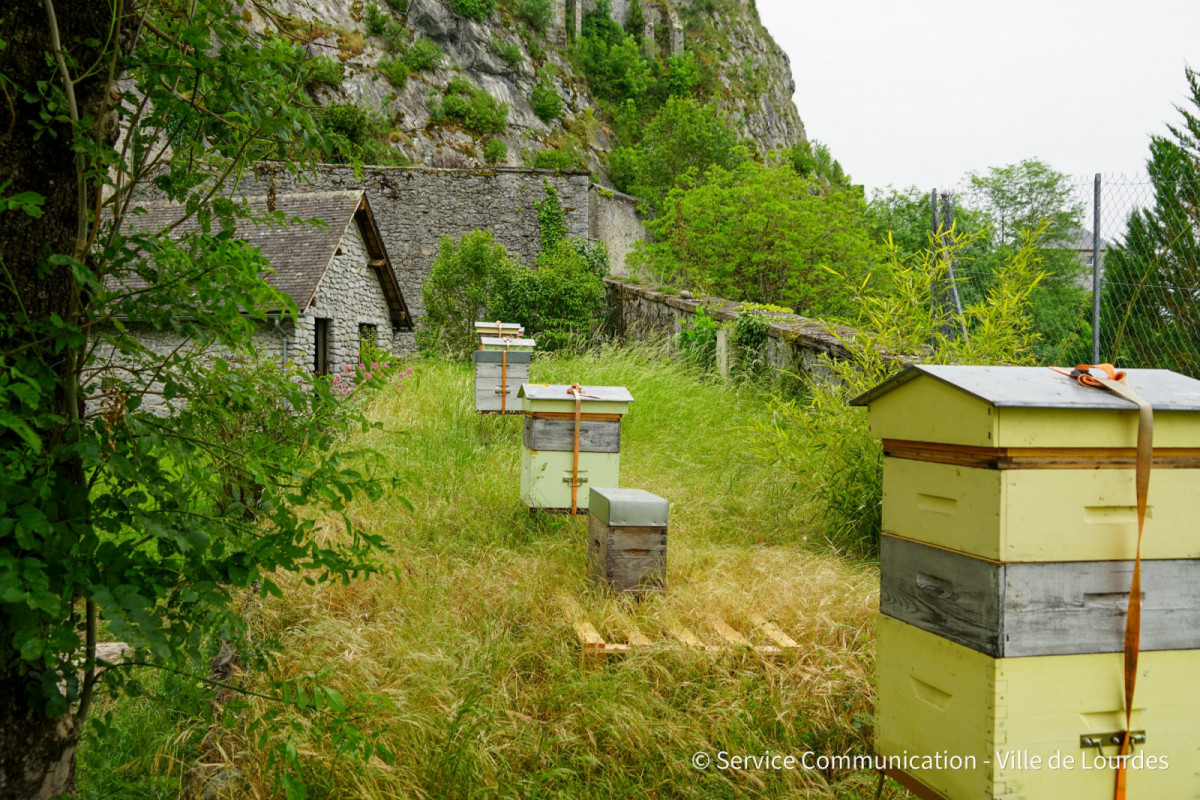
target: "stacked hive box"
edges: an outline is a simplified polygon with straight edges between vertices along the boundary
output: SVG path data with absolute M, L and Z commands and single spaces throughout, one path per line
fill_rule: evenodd
M 480 413 L 520 413 L 516 395 L 518 388 L 529 380 L 532 355 L 536 342 L 531 339 L 517 339 L 482 336 L 480 340 L 480 349 L 473 354 L 475 369 L 475 410 Z
M 888 773 L 927 798 L 1054 800 L 1112 797 L 1111 735 L 1125 730 L 1123 635 L 1137 531 L 1134 467 L 1138 412 L 1134 404 L 1045 368 L 923 367 L 912 367 L 853 402 L 869 406 L 871 433 L 884 440 L 883 527 L 877 654 L 876 751 L 890 761 Z M 1129 800 L 1200 796 L 1200 692 L 1194 688 L 1200 661 L 1200 382 L 1160 370 L 1129 370 L 1129 386 L 1155 408 L 1155 453 L 1143 547 L 1142 648 L 1131 730 L 1142 732 L 1128 775 Z
M 565 385 L 524 384 L 519 392 L 524 416 L 524 445 L 521 468 L 521 498 L 528 508 L 570 512 L 572 508 L 572 486 L 577 487 L 574 509 L 587 511 L 590 486 L 619 487 L 620 429 L 621 419 L 634 399 L 625 387 L 582 386 L 578 443 L 578 470 L 575 469 L 575 430 L 576 400 Z
M 475 322 L 474 326 L 477 337 L 481 340 L 485 337 L 498 338 L 524 338 L 525 328 L 517 323 L 491 322 Z
M 615 591 L 639 594 L 662 590 L 665 585 L 669 502 L 645 490 L 593 487 L 589 493 L 589 576 L 597 583 Z

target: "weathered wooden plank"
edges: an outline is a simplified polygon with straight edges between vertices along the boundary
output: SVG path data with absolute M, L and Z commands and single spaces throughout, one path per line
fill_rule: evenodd
M 800 645 L 780 629 L 777 625 L 758 614 L 751 614 L 749 617 L 750 622 L 756 626 L 756 628 L 782 648 L 787 649 L 797 649 Z
M 637 628 L 632 625 L 625 626 L 625 634 L 631 645 L 638 646 L 650 646 L 653 644 L 651 640 L 640 632 Z
M 687 646 L 699 649 L 707 649 L 707 646 L 693 633 L 686 626 L 672 626 L 668 628 L 668 633 Z
M 524 422 L 524 446 L 528 449 L 536 451 L 574 451 L 574 420 L 554 420 L 534 419 L 527 416 Z M 580 421 L 580 452 L 616 453 L 620 451 L 620 422 Z
M 483 381 L 490 381 L 498 384 L 502 377 L 503 365 L 498 364 L 476 364 L 475 377 L 476 385 Z M 508 383 L 515 391 L 520 389 L 520 386 L 528 381 L 530 365 L 528 363 L 522 364 L 515 364 L 509 363 L 507 370 Z
M 749 648 L 753 647 L 750 641 L 743 636 L 740 632 L 730 626 L 718 617 L 714 617 L 711 621 L 712 627 L 729 643 L 735 646 Z
M 881 542 L 880 573 L 880 612 L 910 623 L 982 652 L 998 657 L 1002 653 L 1000 639 L 1001 572 L 998 564 L 884 535 Z
M 568 420 L 573 421 L 575 417 L 574 413 L 568 412 L 539 412 L 525 411 L 525 417 L 540 420 Z M 580 417 L 582 421 L 609 422 L 619 422 L 623 415 L 619 414 L 610 414 L 588 413 L 585 410 Z
M 660 591 L 665 585 L 666 565 L 667 529 L 659 527 L 609 527 L 593 515 L 589 515 L 588 547 L 589 551 L 589 575 L 594 581 L 615 591 L 634 592 Z
M 1003 563 L 991 562 L 885 535 L 881 547 L 881 587 L 880 612 L 997 658 L 1121 652 L 1133 562 L 1097 562 Z M 1200 649 L 1200 560 L 1143 561 L 1142 650 Z

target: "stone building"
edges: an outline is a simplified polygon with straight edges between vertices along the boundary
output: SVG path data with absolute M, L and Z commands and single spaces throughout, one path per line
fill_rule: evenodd
M 295 301 L 298 312 L 294 320 L 282 314 L 272 317 L 271 325 L 259 324 L 252 341 L 260 358 L 277 358 L 304 365 L 319 375 L 333 373 L 348 364 L 358 364 L 360 343 L 365 337 L 398 355 L 411 348 L 412 319 L 364 190 L 280 194 L 246 198 L 251 205 L 266 209 L 269 203 L 290 222 L 282 225 L 240 220 L 236 235 L 261 252 L 273 269 L 266 282 Z M 159 231 L 181 218 L 180 206 L 163 201 L 138 203 L 148 212 L 135 218 L 138 230 Z M 167 354 L 180 344 L 171 331 L 135 330 L 130 332 L 153 351 Z M 123 281 L 129 289 L 139 289 L 139 279 Z

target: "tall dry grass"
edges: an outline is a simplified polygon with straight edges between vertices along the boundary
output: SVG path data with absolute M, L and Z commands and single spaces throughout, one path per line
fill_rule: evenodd
M 667 592 L 640 602 L 606 596 L 586 580 L 586 518 L 530 514 L 518 499 L 521 418 L 475 416 L 468 366 L 423 360 L 403 387 L 374 398 L 370 413 L 384 425 L 366 438 L 403 480 L 403 494 L 353 507 L 354 520 L 390 543 L 381 577 L 345 585 L 285 581 L 283 599 L 267 603 L 259 620 L 259 635 L 278 640 L 282 650 L 272 679 L 327 672 L 329 685 L 346 694 L 384 694 L 393 705 L 358 717 L 357 724 L 396 756 L 394 765 L 375 758 L 365 766 L 337 756 L 332 742 L 300 716 L 264 738 L 251 725 L 270 705 L 253 701 L 219 737 L 221 754 L 199 773 L 240 770 L 235 797 L 284 797 L 268 763 L 269 746 L 287 737 L 303 757 L 303 776 L 312 797 L 360 798 L 561 797 L 873 797 L 873 776 L 805 771 L 696 771 L 692 753 L 866 753 L 870 740 L 874 567 L 845 561 L 807 543 L 790 478 L 750 453 L 751 426 L 771 412 L 756 388 L 715 383 L 653 351 L 613 348 L 586 355 L 536 359 L 534 381 L 627 385 L 636 399 L 622 429 L 622 484 L 658 493 L 671 501 Z M 677 648 L 614 658 L 598 669 L 581 666 L 581 647 L 558 598 L 567 595 L 609 640 L 624 641 L 629 626 L 658 641 L 676 623 L 717 644 L 711 621 L 717 617 L 766 644 L 749 620 L 754 612 L 767 617 L 802 644 L 798 656 L 775 662 L 738 649 L 716 654 Z M 326 518 L 326 536 L 340 536 L 341 520 Z

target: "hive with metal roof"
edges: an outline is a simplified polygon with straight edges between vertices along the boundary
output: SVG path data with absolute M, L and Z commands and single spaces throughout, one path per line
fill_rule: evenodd
M 943 753 L 973 759 L 960 770 L 893 760 L 887 772 L 924 799 L 1112 797 L 1114 738 L 1129 735 L 1137 768 L 1126 768 L 1129 799 L 1191 796 L 1199 782 L 1200 696 L 1191 686 L 1200 667 L 1200 491 L 1200 381 L 1163 370 L 1128 370 L 1127 382 L 1153 410 L 1153 465 L 1140 566 L 1144 576 L 1136 688 L 1128 726 L 1123 691 L 1126 616 L 1138 539 L 1136 472 L 1139 413 L 1137 404 L 1044 367 L 916 366 L 852 401 L 869 409 L 870 430 L 883 441 L 883 531 L 877 649 L 876 751 L 882 757 Z

